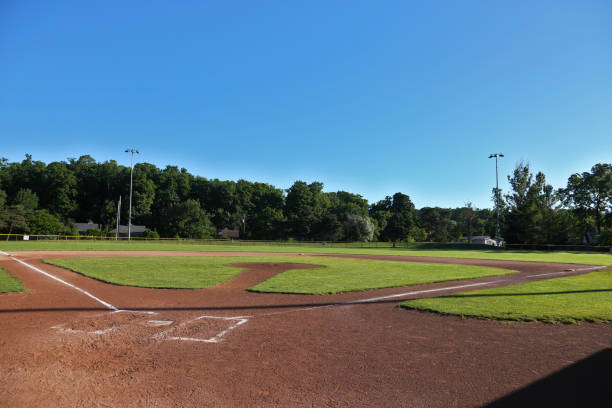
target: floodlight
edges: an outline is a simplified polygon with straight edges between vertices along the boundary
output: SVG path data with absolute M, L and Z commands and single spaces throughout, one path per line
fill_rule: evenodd
M 505 156 L 501 153 L 500 153 L 489 154 L 491 155 L 487 158 L 491 158 L 495 157 L 496 161 L 496 182 L 495 199 L 497 212 L 496 221 L 496 240 L 499 246 L 500 238 L 500 233 L 499 216 L 500 210 L 499 205 L 499 201 L 498 172 L 498 158 L 504 157 Z
M 133 174 L 133 165 L 134 153 L 139 154 L 141 153 L 137 150 L 133 148 L 129 148 L 124 151 L 126 152 L 131 153 L 131 162 L 130 183 L 130 191 L 129 206 L 128 227 L 128 240 L 131 240 L 131 220 L 132 200 L 132 196 Z

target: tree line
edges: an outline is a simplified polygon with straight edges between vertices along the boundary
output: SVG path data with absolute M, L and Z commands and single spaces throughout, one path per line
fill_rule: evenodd
M 499 204 L 502 237 L 509 243 L 542 244 L 561 244 L 600 243 L 608 246 L 612 240 L 612 164 L 595 164 L 590 171 L 571 175 L 565 188 L 555 189 L 546 183 L 544 173 L 533 174 L 528 164 L 520 163 L 508 177 L 512 189 L 506 194 L 492 189 L 492 209 L 478 209 L 467 203 L 461 208 L 427 207 L 416 209 L 409 196 L 400 192 L 372 204 L 360 195 L 344 191 L 324 192 L 322 183 L 297 181 L 285 191 L 268 184 L 243 180 L 224 181 L 191 175 L 186 169 L 171 165 L 161 169 L 150 163 L 138 163 L 133 168 L 132 224 L 146 225 L 148 237 L 214 238 L 222 228 L 239 229 L 241 238 L 259 240 L 362 241 L 456 242 L 480 235 L 495 236 L 496 220 L 495 205 Z M 0 232 L 18 234 L 76 234 L 74 223 L 92 221 L 102 227 L 93 233 L 106 234 L 116 226 L 118 201 L 122 197 L 120 220 L 127 224 L 130 169 L 113 161 L 98 162 L 89 155 L 46 164 L 27 155 L 21 163 L 0 159 Z

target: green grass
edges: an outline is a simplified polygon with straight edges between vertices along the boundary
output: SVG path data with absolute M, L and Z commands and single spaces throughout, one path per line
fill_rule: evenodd
M 402 303 L 401 307 L 435 312 L 445 314 L 479 318 L 518 321 L 541 321 L 551 323 L 572 323 L 580 321 L 597 322 L 612 322 L 612 267 L 607 269 L 583 275 L 539 281 L 492 289 L 480 290 L 428 299 L 413 300 Z
M 138 258 L 126 257 L 124 258 L 80 258 L 44 259 L 46 263 L 61 267 L 101 281 L 118 285 L 154 288 L 172 288 L 195 289 L 206 288 L 228 280 L 237 274 L 241 272 L 241 268 L 227 266 L 228 262 L 216 257 L 207 257 L 205 262 L 202 257 L 146 257 Z
M 0 270 L 0 293 L 17 292 L 24 291 L 25 289 L 19 280 L 16 279 L 7 274 L 1 267 Z
M 232 264 L 259 263 L 295 263 L 321 266 L 315 269 L 291 269 L 255 286 L 249 290 L 261 292 L 312 294 L 327 294 L 438 282 L 452 280 L 500 275 L 513 272 L 503 269 L 457 265 L 414 263 L 343 258 L 279 256 L 247 256 L 245 257 L 172 257 L 47 259 L 45 262 L 75 271 L 89 277 L 113 284 L 155 288 L 205 288 L 227 280 L 239 273 L 243 269 L 228 266 Z
M 134 241 L 130 242 L 120 241 L 76 241 L 49 240 L 45 241 L 8 241 L 0 243 L 0 250 L 7 251 L 46 250 L 79 250 L 83 251 L 114 250 L 137 251 L 149 250 L 170 251 L 219 251 L 224 252 L 228 251 L 276 252 L 327 253 L 384 255 L 427 256 L 522 261 L 573 263 L 596 265 L 607 265 L 612 266 L 612 254 L 608 253 L 578 252 L 561 252 L 491 249 L 466 250 L 458 249 L 436 249 L 376 248 L 365 248 L 317 246 L 312 245 L 232 243 L 220 244 L 188 243 L 181 241 L 160 242 L 156 241 Z

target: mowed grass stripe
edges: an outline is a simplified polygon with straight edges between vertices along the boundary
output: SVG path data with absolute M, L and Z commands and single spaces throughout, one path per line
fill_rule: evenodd
M 231 267 L 232 264 L 262 263 L 289 263 L 315 265 L 320 267 L 313 269 L 291 269 L 273 277 L 251 288 L 252 291 L 263 292 L 307 294 L 329 294 L 400 286 L 404 286 L 506 274 L 514 271 L 495 268 L 460 265 L 434 264 L 341 258 L 330 258 L 299 256 L 246 256 L 242 257 L 167 257 L 46 259 L 45 262 L 77 272 L 89 277 L 113 284 L 154 288 L 205 288 L 226 281 L 241 272 L 243 268 Z
M 25 289 L 20 281 L 6 273 L 3 268 L 0 268 L 0 293 L 17 292 L 24 291 Z
M 402 307 L 459 316 L 516 321 L 539 321 L 551 323 L 572 323 L 580 321 L 597 322 L 612 322 L 612 267 L 583 275 L 551 279 L 491 289 L 480 290 L 427 299 L 412 300 L 402 303 Z
M 495 276 L 516 272 L 504 269 L 474 266 L 388 261 L 340 258 L 325 258 L 323 263 L 320 258 L 312 258 L 313 263 L 324 264 L 327 268 L 299 270 L 290 270 L 275 276 L 249 289 L 250 291 L 281 293 L 306 294 L 332 294 L 402 286 L 406 286 L 490 276 Z
M 91 278 L 116 285 L 166 289 L 180 288 L 185 289 L 197 289 L 206 288 L 228 280 L 241 272 L 241 268 L 227 266 L 228 263 L 214 257 L 209 257 L 205 260 L 199 257 L 120 257 L 116 258 L 79 258 L 45 259 L 43 262 L 70 270 Z
M 213 251 L 226 252 L 230 251 L 245 252 L 281 252 L 357 254 L 445 257 L 518 261 L 569 263 L 612 266 L 612 254 L 604 253 L 510 250 L 500 249 L 483 250 L 441 249 L 436 250 L 422 249 L 390 248 L 350 248 L 314 246 L 245 244 L 211 244 L 172 242 L 142 242 L 134 241 L 130 242 L 114 241 L 86 241 L 49 240 L 45 241 L 10 241 L 0 243 L 0 249 L 4 251 L 71 250 L 88 251 L 115 250 L 120 251 Z

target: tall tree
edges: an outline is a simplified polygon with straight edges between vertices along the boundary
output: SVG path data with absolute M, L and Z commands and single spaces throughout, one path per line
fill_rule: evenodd
M 49 210 L 53 213 L 57 214 L 62 220 L 68 220 L 77 206 L 77 181 L 74 173 L 69 170 L 65 162 L 52 162 L 47 167 L 45 175 L 45 182 L 46 186 L 45 191 L 46 202 Z
M 505 196 L 508 207 L 507 221 L 505 231 L 506 240 L 511 243 L 526 243 L 535 244 L 547 242 L 547 231 L 555 227 L 549 223 L 555 221 L 548 216 L 556 200 L 551 186 L 546 184 L 545 174 L 538 172 L 534 179 L 528 164 L 519 163 L 515 169 L 512 176 L 507 176 L 513 190 Z
M 389 208 L 390 216 L 387 221 L 385 228 L 382 233 L 382 239 L 395 242 L 411 238 L 411 232 L 416 226 L 414 219 L 414 214 L 415 208 L 408 195 L 398 192 L 393 195 Z
M 285 203 L 285 213 L 287 220 L 287 232 L 289 235 L 299 239 L 313 239 L 321 237 L 315 237 L 316 229 L 316 225 L 322 218 L 329 205 L 329 200 L 322 192 L 323 184 L 319 182 L 315 182 L 308 184 L 302 181 L 296 181 L 287 191 Z
M 593 166 L 590 172 L 576 173 L 570 176 L 565 189 L 560 189 L 560 193 L 563 199 L 563 203 L 572 209 L 583 221 L 583 225 L 589 225 L 588 218 L 592 218 L 596 233 L 600 234 L 606 218 L 612 211 L 612 164 L 598 163 Z

